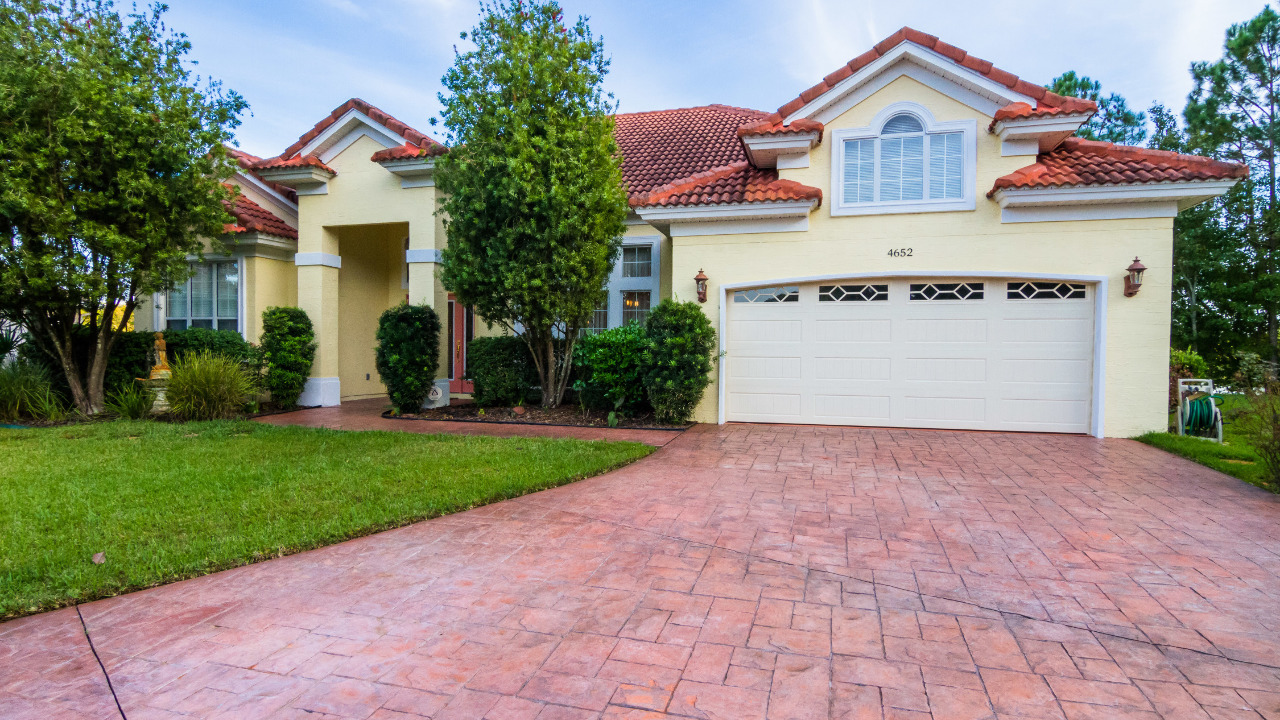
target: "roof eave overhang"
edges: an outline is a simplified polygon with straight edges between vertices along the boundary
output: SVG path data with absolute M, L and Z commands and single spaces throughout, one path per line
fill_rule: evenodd
M 262 179 L 292 188 L 300 195 L 327 194 L 327 182 L 336 175 L 322 168 L 314 166 L 288 166 L 290 167 L 261 168 L 256 171 Z
M 258 257 L 291 262 L 297 250 L 297 240 L 255 230 L 245 230 L 240 232 L 229 234 L 231 249 L 236 256 Z
M 643 206 L 635 209 L 639 217 L 651 224 L 665 224 L 673 222 L 711 222 L 723 220 L 752 220 L 797 217 L 806 217 L 818 206 L 820 201 L 815 199 L 808 200 L 702 205 L 660 206 Z
M 400 179 L 402 188 L 425 187 L 434 187 L 434 172 L 436 163 L 434 157 L 412 158 L 380 161 L 377 163 Z
M 1003 143 L 1036 140 L 1039 152 L 1046 152 L 1056 148 L 1062 141 L 1071 136 L 1092 117 L 1093 113 L 1073 113 L 1038 117 L 1016 118 L 996 121 L 990 129 Z
M 1176 203 L 1179 211 L 1224 194 L 1238 182 L 1238 177 L 1219 180 L 1187 181 L 1118 185 L 1033 187 L 1029 188 L 1001 188 L 994 191 L 991 198 L 1003 209 L 1122 203 Z
M 777 167 L 778 156 L 807 154 L 819 141 L 819 133 L 815 131 L 799 133 L 790 133 L 774 135 L 753 135 L 743 136 L 741 140 L 752 165 L 758 168 L 768 168 Z

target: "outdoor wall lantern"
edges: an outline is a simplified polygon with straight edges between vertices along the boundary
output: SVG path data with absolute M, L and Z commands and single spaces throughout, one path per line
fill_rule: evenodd
M 1143 275 L 1146 269 L 1136 255 L 1133 263 L 1127 269 L 1124 293 L 1125 297 L 1132 297 L 1137 294 L 1142 284 L 1143 279 Z
M 698 273 L 694 278 L 699 303 L 705 303 L 707 299 L 707 284 L 708 278 L 701 268 Z

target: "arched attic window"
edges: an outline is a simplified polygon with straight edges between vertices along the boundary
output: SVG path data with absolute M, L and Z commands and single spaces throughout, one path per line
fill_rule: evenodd
M 960 199 L 963 195 L 964 157 L 961 132 L 928 132 L 923 121 L 909 111 L 892 115 L 881 127 L 878 136 L 844 140 L 843 201 L 845 205 Z

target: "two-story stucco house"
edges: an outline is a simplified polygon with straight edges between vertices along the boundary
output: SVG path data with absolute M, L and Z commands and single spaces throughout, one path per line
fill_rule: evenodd
M 1072 138 L 1097 108 L 1087 100 L 1057 96 L 929 35 L 903 28 L 771 113 L 719 105 L 618 115 L 616 133 L 633 211 L 597 328 L 639 319 L 662 298 L 695 299 L 698 272 L 708 277 L 704 309 L 719 333 L 723 356 L 695 418 L 703 422 L 735 421 L 1068 432 L 1121 437 L 1165 427 L 1173 220 L 1178 211 L 1222 193 L 1246 173 L 1243 167 L 1211 160 Z M 234 256 L 211 259 L 187 285 L 160 299 L 139 321 L 161 328 L 194 324 L 237 329 L 256 342 L 260 312 L 269 305 L 298 304 L 316 324 L 319 352 L 303 402 L 326 405 L 384 393 L 373 365 L 377 315 L 404 299 L 436 306 L 445 325 L 441 371 L 461 393 L 466 341 L 485 328 L 440 285 L 436 266 L 446 241 L 436 210 L 433 163 L 446 147 L 364 102 L 351 99 L 274 159 L 242 158 Z M 1137 293 L 1126 292 L 1127 269 L 1137 256 L 1148 269 Z

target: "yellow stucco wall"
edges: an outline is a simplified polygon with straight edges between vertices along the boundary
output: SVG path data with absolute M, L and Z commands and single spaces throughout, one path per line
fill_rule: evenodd
M 399 178 L 369 158 L 384 147 L 369 137 L 361 137 L 326 162 L 338 174 L 327 183 L 327 194 L 299 196 L 299 253 L 324 253 L 341 257 L 342 270 L 320 265 L 297 268 L 299 304 L 316 323 L 318 352 L 312 378 L 340 377 L 342 398 L 383 392 L 372 364 L 372 339 L 379 313 L 408 295 L 412 302 L 427 302 L 443 313 L 443 298 L 431 264 L 415 263 L 410 266 L 408 289 L 402 283 L 403 242 L 407 232 L 411 249 L 433 249 L 438 247 L 435 187 L 403 188 Z
M 973 119 L 977 121 L 977 205 L 974 211 L 832 217 L 828 201 L 810 215 L 808 232 L 674 237 L 671 290 L 682 299 L 696 296 L 692 277 L 703 267 L 710 279 L 705 311 L 719 330 L 720 285 L 850 273 L 880 273 L 903 276 L 921 272 L 943 272 L 973 276 L 988 272 L 1043 273 L 1105 276 L 1110 279 L 1107 293 L 1104 428 L 1107 436 L 1127 436 L 1165 427 L 1171 279 L 1172 218 L 1021 223 L 1002 223 L 998 205 L 984 196 L 996 178 L 1033 162 L 1031 157 L 1001 157 L 998 138 L 986 131 L 991 118 L 903 76 L 826 125 L 823 143 L 811 150 L 809 168 L 780 170 L 780 176 L 821 188 L 830 199 L 831 130 L 868 126 L 879 111 L 889 104 L 908 100 L 926 106 L 939 121 Z M 1137 254 L 1149 268 L 1141 293 L 1133 298 L 1123 298 L 1123 270 Z M 696 412 L 698 422 L 717 422 L 719 387 L 711 384 Z M 913 248 L 912 257 L 888 257 L 890 248 Z
M 244 257 L 242 263 L 245 275 L 241 280 L 245 285 L 243 315 L 245 324 L 244 335 L 251 342 L 260 344 L 262 325 L 262 312 L 269 307 L 297 305 L 297 275 L 295 266 L 292 262 L 263 257 Z
M 376 332 L 379 316 L 388 308 L 405 301 L 403 243 L 408 227 L 402 223 L 389 225 L 366 225 L 341 228 L 337 231 L 338 245 L 342 258 L 342 267 L 338 273 L 339 314 L 338 321 L 341 343 L 339 353 L 339 374 L 342 399 L 350 399 L 383 395 L 385 390 L 375 367 Z

